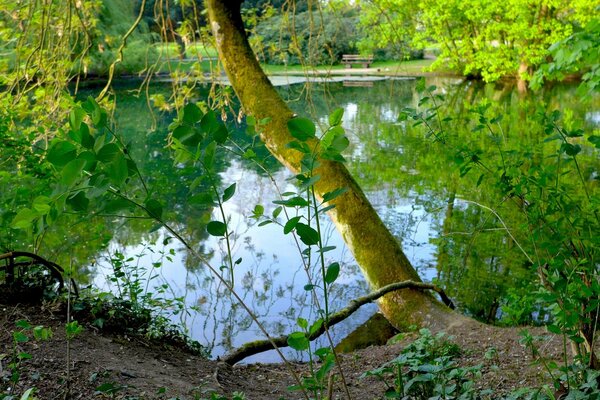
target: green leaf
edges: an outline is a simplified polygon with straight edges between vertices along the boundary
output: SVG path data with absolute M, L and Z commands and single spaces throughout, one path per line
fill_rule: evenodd
M 175 128 L 172 133 L 172 137 L 177 139 L 184 145 L 190 147 L 197 147 L 199 143 L 203 140 L 203 135 L 201 131 L 190 126 L 182 125 Z
M 89 171 L 87 172 L 92 172 L 94 171 L 97 164 L 96 156 L 94 152 L 89 151 L 85 151 L 81 153 L 80 153 L 77 158 L 85 161 L 84 170 Z
M 548 324 L 547 327 L 548 331 L 555 334 L 560 335 L 562 334 L 561 329 L 557 326 L 553 324 Z
M 315 137 L 316 132 L 316 128 L 313 122 L 309 119 L 300 117 L 290 119 L 287 123 L 288 129 L 291 135 L 298 140 L 302 142 Z
M 576 144 L 575 145 L 568 143 L 563 143 L 561 147 L 561 148 L 567 155 L 572 156 L 576 156 L 582 149 L 580 145 Z
M 217 118 L 216 114 L 213 110 L 209 110 L 201 119 L 200 124 L 203 131 L 208 134 L 212 134 L 217 130 L 219 126 L 219 122 Z
M 309 188 L 313 186 L 321 179 L 320 175 L 316 175 L 312 176 L 308 179 L 301 179 L 302 183 L 299 187 L 299 190 L 304 191 Z M 305 177 L 302 175 L 301 175 L 301 176 Z
M 111 182 L 117 186 L 121 186 L 125 181 L 129 175 L 129 171 L 127 163 L 125 157 L 121 154 L 119 154 L 114 161 L 109 164 L 107 170 L 107 175 Z
M 69 121 L 71 128 L 75 131 L 79 131 L 82 121 L 86 114 L 85 110 L 78 106 L 75 106 L 71 111 L 69 117 Z
M 283 230 L 284 234 L 288 234 L 289 233 L 294 229 L 301 218 L 302 217 L 297 216 L 297 217 L 290 218 L 286 223 Z
M 13 338 L 15 342 L 20 343 L 24 343 L 29 341 L 29 339 L 23 332 L 19 331 L 14 331 L 13 334 Z
M 595 135 L 591 135 L 593 136 L 588 137 L 588 141 L 594 145 L 595 147 L 600 149 L 600 136 Z
M 88 96 L 85 102 L 82 103 L 82 107 L 92 119 L 93 124 L 100 124 L 102 117 L 102 109 L 96 101 L 92 96 Z
M 350 144 L 349 140 L 346 136 L 338 135 L 336 136 L 335 136 L 330 146 L 329 145 L 329 149 L 334 150 L 340 153 L 346 149 L 349 145 Z
M 50 207 L 51 200 L 49 197 L 45 196 L 37 196 L 33 201 L 32 208 L 36 211 L 41 214 L 47 214 L 51 209 L 51 205 Z
M 218 237 L 226 236 L 225 235 L 227 228 L 226 224 L 220 221 L 212 221 L 207 224 L 207 231 L 210 235 Z
M 335 262 L 328 266 L 324 279 L 325 283 L 330 284 L 334 282 L 337 278 L 339 275 L 340 270 L 340 266 L 339 263 Z
M 336 246 L 325 246 L 319 250 L 319 253 L 323 254 L 323 253 L 331 251 L 336 249 Z
M 84 123 L 82 123 L 80 127 L 79 134 L 80 139 L 79 143 L 84 147 L 89 149 L 93 149 L 95 143 L 95 139 L 94 138 L 91 134 L 88 125 Z
M 336 137 L 341 137 L 345 136 L 345 132 L 343 128 L 340 126 L 335 126 L 327 131 L 323 136 L 321 140 L 321 148 L 326 149 L 327 149 L 331 146 L 333 142 Z
M 22 319 L 15 322 L 15 326 L 22 329 L 31 329 L 32 327 L 28 320 Z
M 313 284 L 305 284 L 307 285 L 303 285 L 305 286 L 303 287 L 305 291 L 310 291 L 312 290 L 317 286 Z
M 305 319 L 301 317 L 298 317 L 297 320 L 297 324 L 300 328 L 305 329 L 309 328 L 308 327 L 308 321 Z
M 275 219 L 279 216 L 283 209 L 281 206 L 279 206 L 274 209 L 272 213 L 272 217 Z
M 183 116 L 182 118 L 185 123 L 192 125 L 201 120 L 203 113 L 197 105 L 193 103 L 188 103 L 183 110 Z
M 217 129 L 213 132 L 212 136 L 214 141 L 219 144 L 222 144 L 226 142 L 228 137 L 229 137 L 229 132 L 226 126 L 222 123 L 220 123 Z
M 75 321 L 70 322 L 65 325 L 65 329 L 66 335 L 69 340 L 72 339 L 83 331 L 83 327 L 75 320 Z
M 296 231 L 300 237 L 301 241 L 305 244 L 309 246 L 318 244 L 319 240 L 319 235 L 317 231 L 311 227 L 305 224 L 301 223 L 297 223 L 296 227 Z
M 64 186 L 70 187 L 75 184 L 78 180 L 82 178 L 83 169 L 86 164 L 86 161 L 81 159 L 75 159 L 66 164 L 60 173 L 61 177 L 60 181 Z
M 342 121 L 344 110 L 343 108 L 336 108 L 329 116 L 329 125 L 331 126 L 335 126 L 339 125 Z
M 322 318 L 319 318 L 313 323 L 309 329 L 309 335 L 312 335 L 316 333 L 321 327 L 323 323 L 324 322 Z
M 236 183 L 234 183 L 225 189 L 223 194 L 222 201 L 225 202 L 232 198 L 235 193 L 236 189 Z
M 116 159 L 117 155 L 122 153 L 120 147 L 116 143 L 112 142 L 105 145 L 98 151 L 96 156 L 97 160 L 104 163 L 108 163 Z
M 79 191 L 74 195 L 67 198 L 66 203 L 76 211 L 86 211 L 89 205 L 89 199 L 88 199 L 83 191 Z
M 253 211 L 252 218 L 259 218 L 264 215 L 264 207 L 261 205 L 259 204 L 255 206 Z
M 309 345 L 309 341 L 304 332 L 294 332 L 288 336 L 287 341 L 288 345 L 293 349 L 299 351 L 304 351 L 308 349 Z
M 182 125 L 178 126 L 172 131 L 171 136 L 181 141 L 183 140 L 192 134 L 194 129 L 190 126 L 186 125 Z
M 37 212 L 28 208 L 24 208 L 19 210 L 17 214 L 13 219 L 11 223 L 11 227 L 15 229 L 25 229 L 29 228 L 33 225 L 33 221 L 41 215 Z
M 144 204 L 144 205 L 147 210 L 148 215 L 153 218 L 159 220 L 162 218 L 163 208 L 162 204 L 158 201 L 154 199 L 148 199 Z
M 35 392 L 36 388 L 29 388 L 23 393 L 20 399 L 21 400 L 35 400 L 35 397 L 32 396 L 36 393 Z
M 339 188 L 332 191 L 328 192 L 323 195 L 323 202 L 328 202 L 340 196 L 348 191 L 348 188 L 344 187 L 345 188 Z
M 284 200 L 277 200 L 273 201 L 274 204 L 283 205 L 287 207 L 304 207 L 308 206 L 308 203 L 304 198 L 297 196 Z
M 103 209 L 103 212 L 108 213 L 115 213 L 126 210 L 132 210 L 134 206 L 133 204 L 125 199 L 121 198 L 117 198 L 117 199 L 111 201 L 107 203 L 106 204 Z
M 55 141 L 50 148 L 48 152 L 46 157 L 49 162 L 58 167 L 62 167 L 75 158 L 77 153 L 75 145 L 69 142 L 65 141 Z
M 211 169 L 214 163 L 215 154 L 216 150 L 216 142 L 212 142 L 207 145 L 207 146 L 204 151 L 203 156 L 203 163 L 205 168 L 209 170 Z

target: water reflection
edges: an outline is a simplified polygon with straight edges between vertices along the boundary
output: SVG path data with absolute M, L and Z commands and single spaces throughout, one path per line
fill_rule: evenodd
M 288 86 L 280 89 L 295 111 L 325 123 L 329 111 L 337 107 L 345 109 L 344 125 L 352 143 L 347 154 L 349 167 L 386 224 L 401 241 L 408 257 L 425 280 L 438 279 L 465 312 L 492 323 L 496 319 L 507 288 L 521 287 L 535 278 L 523 259 L 507 240 L 488 213 L 461 198 L 501 207 L 502 200 L 493 197 L 492 191 L 477 187 L 473 178 L 459 179 L 449 153 L 424 137 L 421 131 L 397 118 L 405 106 L 415 106 L 419 99 L 412 80 L 373 82 L 373 87 L 347 86 L 340 82 Z M 308 281 L 296 244 L 274 224 L 258 227 L 249 217 L 256 203 L 265 206 L 265 213 L 272 213 L 277 194 L 269 173 L 282 191 L 294 191 L 287 172 L 271 161 L 267 173 L 247 162 L 223 158 L 220 165 L 220 179 L 224 187 L 237 181 L 237 194 L 224 207 L 235 233 L 234 258 L 243 260 L 235 270 L 237 290 L 273 335 L 293 331 L 296 317 L 315 318 L 310 298 L 302 288 Z M 183 318 L 193 337 L 208 345 L 215 356 L 263 335 L 222 285 L 181 248 L 176 248 L 175 255 L 169 263 L 163 265 L 161 278 L 173 289 L 172 295 L 183 298 L 190 314 Z M 524 146 L 540 140 L 540 128 L 531 117 L 535 109 L 567 104 L 572 120 L 594 125 L 590 104 L 582 105 L 575 99 L 573 87 L 556 87 L 534 98 L 524 98 L 509 87 L 500 85 L 459 84 L 454 80 L 435 79 L 439 93 L 444 93 L 457 122 L 466 124 L 471 117 L 469 105 L 482 101 L 492 101 L 496 112 L 505 114 L 504 135 L 515 146 Z M 166 203 L 172 205 L 180 228 L 189 233 L 186 238 L 203 250 L 213 265 L 222 265 L 226 255 L 223 242 L 205 234 L 204 223 L 219 216 L 208 208 L 190 219 L 185 188 L 192 178 L 180 173 L 165 180 L 173 185 L 173 195 Z M 343 275 L 334 287 L 332 310 L 338 309 L 367 290 L 364 280 L 340 237 L 328 221 L 324 220 L 330 244 L 338 248 L 328 255 L 333 261 L 341 260 Z M 375 311 L 371 305 L 344 326 L 336 327 L 334 334 L 337 340 Z M 168 171 L 164 152 L 158 152 L 146 162 L 147 172 Z M 459 139 L 484 148 L 489 144 L 484 136 L 468 135 Z M 159 144 L 164 138 L 164 126 L 148 136 Z M 252 359 L 275 361 L 275 354 L 262 354 Z M 125 254 L 135 254 L 140 250 L 135 246 L 124 246 Z M 162 232 L 153 243 L 161 243 L 165 236 Z M 592 110 L 598 109 L 598 99 L 591 102 Z M 236 140 L 245 140 L 240 132 Z
M 471 202 L 478 202 L 502 209 L 509 225 L 518 224 L 518 215 L 489 189 L 477 185 L 477 175 L 460 179 L 450 154 L 398 116 L 402 109 L 419 103 L 414 80 L 391 79 L 373 82 L 373 87 L 347 86 L 340 82 L 284 86 L 279 89 L 297 114 L 310 116 L 324 125 L 329 111 L 341 106 L 345 111 L 343 123 L 351 142 L 347 155 L 348 166 L 387 225 L 401 242 L 408 257 L 426 280 L 437 279 L 465 311 L 483 320 L 495 321 L 508 288 L 524 289 L 535 276 L 489 214 Z M 129 264 L 144 267 L 144 289 L 172 302 L 172 320 L 186 326 L 193 337 L 209 348 L 215 356 L 262 336 L 250 318 L 206 267 L 162 229 L 155 230 L 149 221 L 111 217 L 107 219 L 88 219 L 78 225 L 82 231 L 75 233 L 71 221 L 46 235 L 46 247 L 55 249 L 75 234 L 89 247 L 76 260 L 95 274 L 94 283 L 101 288 L 118 291 L 110 261 L 116 252 L 122 253 Z M 316 318 L 312 301 L 303 287 L 308 282 L 307 273 L 317 276 L 314 265 L 305 271 L 296 243 L 275 224 L 260 227 L 249 217 L 256 204 L 264 205 L 266 214 L 272 213 L 277 195 L 273 180 L 282 192 L 296 190 L 288 179 L 291 175 L 274 161 L 264 149 L 256 149 L 266 169 L 223 153 L 218 160 L 216 182 L 224 188 L 236 181 L 237 192 L 224 209 L 234 233 L 233 259 L 243 259 L 235 269 L 235 289 L 274 336 L 292 331 L 297 317 Z M 116 116 L 118 131 L 132 146 L 133 155 L 153 192 L 165 206 L 167 222 L 214 266 L 223 265 L 226 254 L 223 242 L 206 234 L 206 224 L 220 215 L 203 199 L 208 187 L 205 181 L 192 190 L 192 182 L 202 175 L 201 171 L 174 165 L 165 147 L 168 126 L 174 114 L 149 110 L 145 100 L 136 97 L 125 87 L 117 95 L 119 103 Z M 540 140 L 540 128 L 532 117 L 537 109 L 562 108 L 572 124 L 588 128 L 599 126 L 600 98 L 583 105 L 576 97 L 574 87 L 557 86 L 532 98 L 522 97 L 507 85 L 486 85 L 436 78 L 428 83 L 438 85 L 438 92 L 446 94 L 449 107 L 459 125 L 454 127 L 458 142 L 480 147 L 484 152 L 491 149 L 489 138 L 460 130 L 473 117 L 468 106 L 481 101 L 490 101 L 495 112 L 503 114 L 503 134 L 511 147 L 527 146 Z M 327 254 L 329 259 L 342 263 L 342 273 L 332 290 L 332 310 L 340 309 L 352 299 L 367 292 L 365 281 L 343 242 L 328 220 L 323 219 L 328 245 L 336 246 L 336 250 Z M 375 312 L 375 305 L 366 307 L 344 324 L 334 327 L 334 339 L 339 340 Z M 231 124 L 236 141 L 248 144 L 252 138 L 245 137 L 243 123 L 238 126 Z M 598 169 L 598 160 L 590 153 L 581 161 Z M 278 361 L 273 353 L 254 356 L 251 360 Z M 168 88 L 154 86 L 153 91 L 168 93 Z M 198 99 L 205 97 L 207 92 L 198 91 Z

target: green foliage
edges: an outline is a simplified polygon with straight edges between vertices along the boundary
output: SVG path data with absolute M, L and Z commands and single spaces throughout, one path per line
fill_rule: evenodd
M 49 340 L 53 334 L 50 328 L 42 326 L 32 326 L 28 320 L 23 319 L 15 322 L 15 328 L 12 332 L 12 344 L 11 348 L 10 361 L 7 366 L 10 371 L 10 375 L 4 376 L 0 379 L 0 399 L 5 400 L 17 399 L 8 393 L 14 393 L 21 377 L 21 366 L 23 362 L 32 358 L 31 354 L 26 351 L 26 347 L 32 340 L 41 342 Z M 23 392 L 21 399 L 34 399 L 33 395 L 36 388 L 29 388 Z
M 414 47 L 425 48 L 434 44 L 439 46 L 438 58 L 431 68 L 451 69 L 466 76 L 480 77 L 487 81 L 495 81 L 504 76 L 515 76 L 528 80 L 536 67 L 544 63 L 549 53 L 547 49 L 550 45 L 570 35 L 574 26 L 586 21 L 593 12 L 596 2 L 592 1 L 542 1 L 533 5 L 529 0 L 488 1 L 483 6 L 479 0 L 468 1 L 458 0 L 449 1 L 425 0 L 417 2 L 405 0 L 378 0 L 361 2 L 364 10 L 361 19 L 364 38 L 363 43 L 374 43 L 380 46 L 387 44 L 402 47 L 408 42 Z
M 562 80 L 569 74 L 573 73 L 577 74 L 581 73 L 583 82 L 578 93 L 582 94 L 591 95 L 600 85 L 600 64 L 598 54 L 600 54 L 600 18 L 594 18 L 587 23 L 583 29 L 578 31 L 566 38 L 553 44 L 549 49 L 552 58 L 551 62 L 541 66 L 532 79 L 531 86 L 538 89 L 542 84 L 544 80 Z
M 445 338 L 443 332 L 433 336 L 429 330 L 423 328 L 419 333 L 419 337 L 403 349 L 399 356 L 378 368 L 368 371 L 362 375 L 362 378 L 374 376 L 384 382 L 387 388 L 385 398 L 412 399 L 470 399 L 479 398 L 483 395 L 490 395 L 489 391 L 477 391 L 474 386 L 474 380 L 481 376 L 481 366 L 463 368 L 457 367 L 454 358 L 460 354 L 460 348 Z
M 517 304 L 508 305 L 509 310 L 513 309 L 512 316 L 522 322 L 524 316 L 514 312 L 515 305 L 525 305 L 533 311 L 541 309 L 543 315 L 550 314 L 548 329 L 569 339 L 578 351 L 577 360 L 585 365 L 597 365 L 597 356 L 592 349 L 600 288 L 598 281 L 597 261 L 599 257 L 600 239 L 596 233 L 600 231 L 600 219 L 598 213 L 600 201 L 600 187 L 598 183 L 598 151 L 583 139 L 585 134 L 581 129 L 561 123 L 561 114 L 558 110 L 551 113 L 539 112 L 535 115 L 545 139 L 536 144 L 514 148 L 506 148 L 500 123 L 502 116 L 494 113 L 489 102 L 471 106 L 472 117 L 465 127 L 473 132 L 485 133 L 494 151 L 484 152 L 479 146 L 457 142 L 447 127 L 450 118 L 443 118 L 440 103 L 433 102 L 435 87 L 423 88 L 422 105 L 433 106 L 425 111 L 407 110 L 406 115 L 422 125 L 430 136 L 447 146 L 463 178 L 476 172 L 478 184 L 484 184 L 502 197 L 503 207 L 496 210 L 482 204 L 476 205 L 491 214 L 504 230 L 505 239 L 514 244 L 525 259 L 525 265 L 537 273 L 540 279 L 536 286 L 523 293 Z M 502 215 L 509 212 L 521 214 L 519 220 L 508 228 Z M 569 368 L 566 359 L 563 368 Z
M 343 54 L 354 54 L 358 51 L 355 45 L 358 39 L 358 34 L 355 28 L 358 21 L 358 15 L 356 11 L 351 9 L 340 12 L 333 12 L 325 9 L 320 11 L 311 11 L 297 12 L 297 14 L 287 13 L 278 14 L 259 23 L 250 39 L 252 45 L 261 62 L 269 64 L 278 64 L 293 65 L 297 64 L 314 65 L 329 65 L 336 64 L 340 61 Z
M 537 343 L 544 338 L 533 336 L 526 329 L 520 333 L 521 337 L 520 343 L 524 346 L 531 352 L 535 363 L 543 366 L 552 380 L 552 385 L 544 385 L 538 388 L 521 388 L 514 391 L 505 398 L 508 400 L 545 400 L 556 399 L 556 393 L 562 391 L 566 391 L 564 399 L 595 399 L 600 397 L 600 371 L 593 369 L 586 365 L 579 363 L 564 364 L 560 366 L 552 360 L 547 360 L 540 356 L 540 354 Z

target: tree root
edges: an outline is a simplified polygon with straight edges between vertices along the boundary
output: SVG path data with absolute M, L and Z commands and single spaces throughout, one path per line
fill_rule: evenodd
M 5 278 L 6 284 L 10 285 L 14 284 L 15 272 L 16 267 L 26 267 L 34 265 L 41 265 L 45 267 L 50 271 L 51 275 L 59 284 L 58 291 L 62 290 L 64 287 L 64 280 L 63 276 L 64 270 L 61 266 L 34 253 L 22 251 L 14 251 L 0 254 L 0 260 L 7 260 L 7 263 L 4 267 L 0 266 L 0 270 L 5 269 Z M 70 281 L 74 296 L 78 296 L 78 288 L 72 277 Z M 16 262 L 16 258 L 22 258 L 25 257 L 32 259 L 29 261 L 22 261 Z
M 328 325 L 322 324 L 320 328 L 307 337 L 311 341 L 324 334 L 327 329 L 349 317 L 363 305 L 374 301 L 390 292 L 402 289 L 432 290 L 438 293 L 445 304 L 450 308 L 455 309 L 454 305 L 450 299 L 441 288 L 432 284 L 420 282 L 408 281 L 403 281 L 390 284 L 364 296 L 358 298 L 354 300 L 345 308 L 329 316 Z M 288 347 L 287 340 L 289 336 L 285 335 L 270 340 L 260 340 L 247 343 L 225 356 L 222 361 L 231 366 L 248 357 L 274 348 L 274 346 L 281 347 Z

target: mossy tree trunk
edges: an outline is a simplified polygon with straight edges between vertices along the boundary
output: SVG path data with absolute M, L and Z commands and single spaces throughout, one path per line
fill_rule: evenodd
M 261 137 L 269 150 L 279 161 L 296 174 L 300 169 L 301 153 L 285 147 L 293 139 L 287 130 L 287 121 L 294 115 L 275 90 L 262 70 L 247 40 L 240 12 L 241 0 L 226 1 L 206 0 L 211 27 L 222 64 L 246 114 L 255 116 L 257 120 L 268 118 L 270 122 L 262 128 Z M 403 252 L 398 241 L 385 226 L 357 183 L 343 164 L 322 160 L 321 165 L 316 172 L 321 178 L 315 187 L 320 195 L 341 187 L 349 189 L 346 193 L 335 200 L 336 207 L 329 213 L 352 253 L 373 290 L 394 282 L 409 280 L 418 281 L 419 277 Z M 387 319 L 397 328 L 402 329 L 414 324 L 441 330 L 461 321 L 461 317 L 439 302 L 429 293 L 416 290 L 404 290 L 386 295 L 379 303 L 380 308 Z

